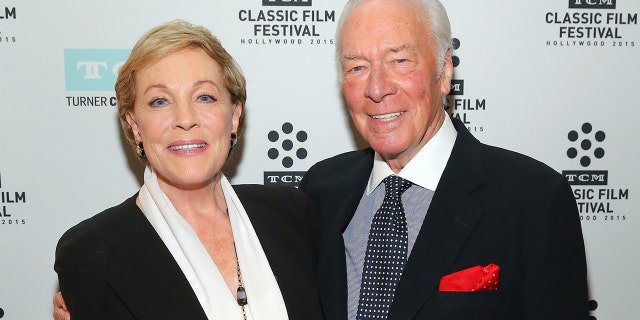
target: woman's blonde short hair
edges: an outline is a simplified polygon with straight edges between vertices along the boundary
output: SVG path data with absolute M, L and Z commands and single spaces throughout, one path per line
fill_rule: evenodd
M 134 46 L 127 60 L 120 69 L 115 85 L 115 89 L 118 107 L 119 119 L 127 140 L 135 150 L 136 144 L 132 129 L 126 119 L 126 113 L 134 108 L 136 88 L 135 77 L 136 72 L 157 61 L 173 53 L 189 48 L 201 48 L 220 65 L 223 72 L 224 85 L 230 94 L 232 104 L 240 103 L 244 108 L 246 100 L 246 81 L 240 68 L 233 58 L 224 48 L 220 42 L 208 29 L 179 20 L 175 20 L 153 28 L 144 34 Z M 244 112 L 242 112 L 237 133 L 239 136 L 244 122 Z M 146 165 L 146 159 L 141 159 Z

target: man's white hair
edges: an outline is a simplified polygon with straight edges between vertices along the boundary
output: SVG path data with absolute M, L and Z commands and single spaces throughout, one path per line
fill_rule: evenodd
M 428 23 L 424 27 L 430 34 L 436 46 L 435 51 L 435 55 L 438 68 L 438 76 L 442 75 L 444 66 L 444 62 L 447 52 L 450 52 L 452 46 L 451 29 L 450 24 L 446 10 L 439 0 L 384 0 L 390 2 L 395 2 L 416 3 L 424 9 L 424 20 Z M 339 71 L 338 74 L 341 74 L 341 40 L 342 30 L 345 22 L 355 8 L 359 5 L 370 0 L 351 0 L 346 3 L 337 25 L 335 38 L 336 40 L 336 60 Z

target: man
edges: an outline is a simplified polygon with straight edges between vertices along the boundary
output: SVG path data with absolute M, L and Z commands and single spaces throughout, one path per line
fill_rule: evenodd
M 321 234 L 318 269 L 320 294 L 326 319 L 336 320 L 349 319 L 588 319 L 585 253 L 577 208 L 570 187 L 562 176 L 540 162 L 516 153 L 482 144 L 472 137 L 460 121 L 448 117 L 443 108 L 443 98 L 449 92 L 452 73 L 450 26 L 445 10 L 437 0 L 363 0 L 348 2 L 338 25 L 337 54 L 341 72 L 342 90 L 355 126 L 372 148 L 342 154 L 318 163 L 308 171 L 300 187 L 314 199 L 320 213 Z M 385 255 L 370 256 L 379 241 L 377 210 L 386 201 L 384 180 L 389 175 L 403 177 L 411 185 L 400 197 L 405 216 L 397 220 L 405 236 L 388 236 L 405 244 L 404 262 L 379 269 L 396 271 L 384 275 L 384 281 L 373 271 Z M 384 304 L 385 297 L 392 296 L 388 305 Z M 377 292 L 379 285 L 388 291 Z

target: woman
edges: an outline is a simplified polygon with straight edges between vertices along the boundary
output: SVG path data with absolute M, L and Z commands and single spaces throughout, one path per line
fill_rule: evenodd
M 252 185 L 231 187 L 221 170 L 240 133 L 246 96 L 244 77 L 232 58 L 208 30 L 178 20 L 151 29 L 138 41 L 120 72 L 115 86 L 120 120 L 127 138 L 146 167 L 143 185 L 138 193 L 122 203 L 80 223 L 66 232 L 58 243 L 55 266 L 61 290 L 73 320 L 101 319 L 321 319 L 315 280 L 314 239 L 315 227 L 310 201 L 298 190 Z

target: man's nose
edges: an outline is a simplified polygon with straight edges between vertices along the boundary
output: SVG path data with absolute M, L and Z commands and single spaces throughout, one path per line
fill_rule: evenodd
M 365 96 L 366 96 L 375 102 L 380 102 L 388 95 L 394 94 L 396 92 L 396 88 L 394 84 L 390 79 L 388 71 L 382 66 L 372 66 L 371 72 L 370 72 L 367 85 L 365 89 Z

